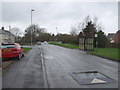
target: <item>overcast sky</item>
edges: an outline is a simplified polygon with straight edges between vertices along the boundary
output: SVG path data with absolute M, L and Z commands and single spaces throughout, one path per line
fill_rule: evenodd
M 116 2 L 3 2 L 2 4 L 2 8 L 1 10 L 0 8 L 0 13 L 2 9 L 2 19 L 1 21 L 0 19 L 0 24 L 2 20 L 2 23 L 1 26 L 4 26 L 7 30 L 9 26 L 13 27 L 17 27 L 24 31 L 26 27 L 31 24 L 31 16 L 30 12 L 32 8 L 33 9 L 35 10 L 33 13 L 33 22 L 34 24 L 38 24 L 41 27 L 46 28 L 48 32 L 53 33 L 69 33 L 71 30 L 71 26 L 78 23 L 79 22 L 83 22 L 86 16 L 90 15 L 92 18 L 97 17 L 100 24 L 101 22 L 104 29 L 103 31 L 107 34 L 108 33 L 115 33 L 118 29 L 118 3 Z M 56 27 L 58 27 L 57 29 L 56 31 Z M 1 4 L 0 6 L 1 8 Z

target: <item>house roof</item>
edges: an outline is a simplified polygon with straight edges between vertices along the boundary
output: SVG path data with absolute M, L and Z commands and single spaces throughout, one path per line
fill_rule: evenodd
M 117 38 L 119 34 L 120 36 L 120 30 L 118 30 L 114 36 L 115 38 L 117 35 Z
M 120 33 L 120 30 L 118 30 L 117 33 Z
M 12 35 L 15 36 L 9 31 L 0 29 L 0 34 L 3 34 Z

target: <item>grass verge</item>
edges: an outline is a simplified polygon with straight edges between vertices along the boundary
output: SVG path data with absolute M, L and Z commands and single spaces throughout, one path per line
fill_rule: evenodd
M 25 53 L 32 49 L 33 48 L 24 48 L 26 47 L 23 48 Z
M 90 54 L 98 56 L 109 59 L 113 60 L 118 61 L 120 62 L 120 59 L 118 53 L 119 51 L 120 53 L 120 49 L 114 48 L 95 48 L 94 51 L 87 52 Z M 79 46 L 74 44 L 67 44 L 55 42 L 49 42 L 49 44 L 57 45 L 60 46 L 73 49 L 79 49 Z
M 91 54 L 99 56 L 110 59 L 118 61 L 120 61 L 120 58 L 118 58 L 118 53 L 120 50 L 119 48 L 119 50 L 116 48 L 95 48 L 94 51 L 89 52 L 89 54 Z
M 72 44 L 68 44 L 56 42 L 49 42 L 49 44 L 57 45 L 60 46 L 73 49 L 78 49 L 80 47 L 78 45 Z

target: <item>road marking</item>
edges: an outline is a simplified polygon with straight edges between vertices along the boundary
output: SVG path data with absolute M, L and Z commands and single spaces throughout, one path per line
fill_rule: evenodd
M 95 78 L 91 81 L 92 84 L 97 83 L 106 83 L 106 81 Z
M 43 58 L 48 59 L 52 59 L 54 58 L 50 56 L 46 56 Z

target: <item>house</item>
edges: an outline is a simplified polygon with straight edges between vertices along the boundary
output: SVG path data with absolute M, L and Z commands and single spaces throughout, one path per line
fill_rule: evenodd
M 120 30 L 118 30 L 114 35 L 113 33 L 111 34 L 109 33 L 107 37 L 109 42 L 109 46 L 111 47 L 115 47 L 113 48 L 118 47 L 120 46 Z
M 120 30 L 119 29 L 113 37 L 112 40 L 115 44 L 120 44 Z
M 116 33 L 108 33 L 107 38 L 110 43 L 114 43 L 113 42 L 112 40 L 115 34 Z
M 15 37 L 10 31 L 4 30 L 4 28 L 3 26 L 1 30 L 0 28 L 0 44 L 5 43 L 14 43 L 15 41 Z

